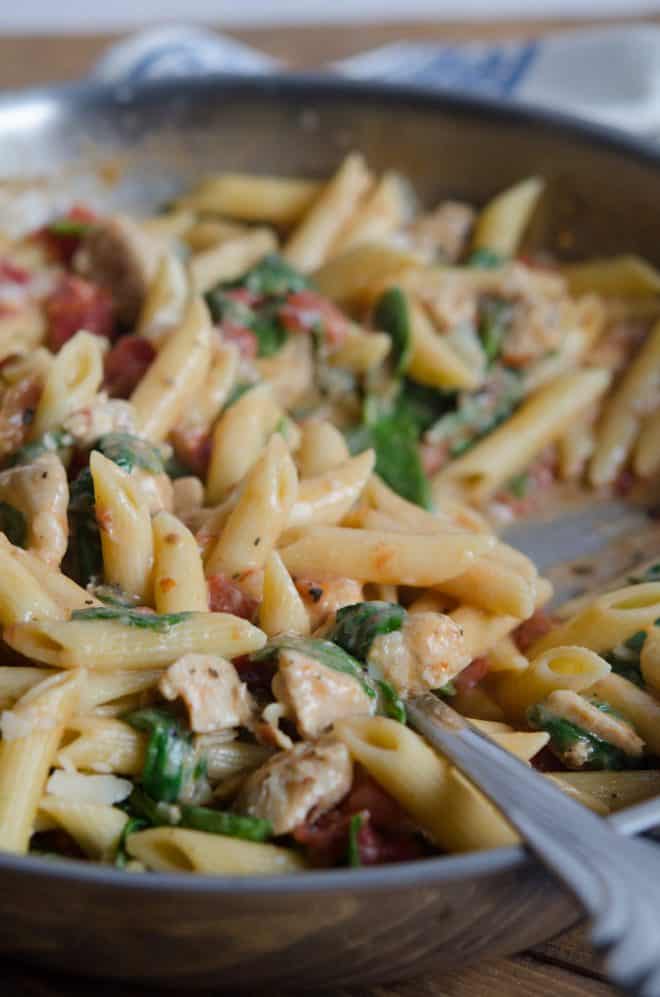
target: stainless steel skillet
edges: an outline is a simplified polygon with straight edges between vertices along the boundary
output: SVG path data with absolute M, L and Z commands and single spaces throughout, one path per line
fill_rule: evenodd
M 326 175 L 347 148 L 360 148 L 376 167 L 394 167 L 409 175 L 424 200 L 454 195 L 478 201 L 525 174 L 540 173 L 549 179 L 549 195 L 530 239 L 566 255 L 599 255 L 635 251 L 660 264 L 660 157 L 651 149 L 615 135 L 553 117 L 425 92 L 312 80 L 204 78 L 109 89 L 87 85 L 0 97 L 0 174 L 18 179 L 9 197 L 0 198 L 0 228 L 13 221 L 34 224 L 56 204 L 84 197 L 115 207 L 149 209 L 212 169 L 227 168 Z M 315 988 L 396 979 L 525 948 L 567 928 L 578 915 L 568 898 L 520 850 L 510 849 L 378 869 L 314 873 L 294 879 L 242 881 L 158 875 L 144 877 L 63 861 L 0 857 L 0 953 L 90 975 L 131 978 L 178 986 Z M 597 550 L 604 510 L 600 507 L 577 528 L 566 552 L 546 542 L 541 553 L 547 561 Z M 616 506 L 604 515 L 603 542 L 622 511 Z M 530 549 L 540 536 L 535 530 L 516 539 Z

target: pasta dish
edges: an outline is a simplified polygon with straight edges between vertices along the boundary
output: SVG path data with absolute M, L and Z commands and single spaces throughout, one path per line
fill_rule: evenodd
M 19 239 L 0 239 L 0 850 L 91 859 L 126 869 L 241 875 L 297 873 L 309 868 L 371 865 L 511 844 L 517 836 L 486 798 L 406 724 L 406 699 L 431 689 L 496 741 L 599 814 L 660 792 L 660 563 L 649 562 L 618 585 L 555 609 L 550 585 L 528 557 L 497 537 L 501 524 L 537 513 L 559 488 L 624 495 L 660 471 L 660 274 L 634 255 L 562 265 L 541 251 L 524 252 L 523 238 L 543 192 L 543 181 L 532 177 L 499 194 L 481 210 L 454 200 L 422 211 L 407 181 L 392 171 L 376 176 L 356 152 L 326 181 L 241 174 L 214 174 L 152 218 L 99 214 L 79 203 Z

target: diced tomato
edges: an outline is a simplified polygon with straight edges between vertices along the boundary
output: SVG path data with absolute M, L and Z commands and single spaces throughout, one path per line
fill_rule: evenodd
M 47 340 L 50 349 L 56 353 L 78 331 L 83 329 L 91 333 L 111 339 L 115 331 L 115 319 L 112 298 L 108 291 L 80 277 L 65 273 L 61 278 L 56 288 L 45 301 L 45 307 L 48 325 Z
M 173 431 L 171 435 L 171 441 L 178 459 L 198 477 L 205 478 L 210 460 L 212 437 L 206 428 L 192 428 L 184 426 Z
M 308 333 L 320 328 L 323 333 L 326 344 L 331 348 L 336 349 L 340 347 L 347 337 L 350 327 L 349 319 L 330 301 L 314 291 L 305 290 L 289 294 L 279 311 L 279 317 L 286 330 L 292 333 Z
M 514 630 L 512 635 L 518 649 L 522 652 L 526 652 L 533 643 L 551 630 L 556 624 L 556 617 L 544 609 L 537 609 L 533 615 L 523 622 Z
M 488 672 L 490 667 L 490 662 L 486 655 L 474 659 L 469 665 L 452 680 L 458 691 L 463 692 L 472 688 L 480 682 Z
M 245 326 L 230 320 L 225 320 L 218 327 L 224 341 L 233 343 L 237 346 L 242 357 L 249 360 L 255 359 L 258 353 L 258 340 L 256 334 L 251 330 Z
M 383 864 L 420 858 L 425 852 L 425 847 L 413 824 L 399 805 L 370 777 L 359 766 L 356 770 L 353 787 L 347 796 L 339 805 L 320 817 L 317 821 L 306 821 L 293 830 L 293 836 L 296 841 L 306 847 L 309 856 L 316 865 L 328 865 L 340 863 L 347 858 L 351 818 L 357 814 L 361 815 L 361 826 L 357 834 L 358 849 L 361 863 L 365 865 Z
M 209 602 L 209 607 L 212 612 L 224 612 L 249 620 L 253 619 L 258 606 L 257 601 L 243 592 L 240 587 L 223 574 L 219 573 L 208 576 Z
M 104 385 L 109 394 L 114 397 L 128 398 L 141 379 L 156 355 L 153 345 L 145 338 L 138 335 L 127 335 L 119 339 L 108 353 L 105 360 L 105 374 Z
M 234 665 L 241 679 L 252 693 L 269 693 L 271 689 L 271 683 L 277 671 L 277 663 L 276 659 L 253 662 L 248 654 L 232 660 Z
M 43 240 L 54 258 L 65 265 L 69 265 L 80 244 L 85 225 L 96 220 L 95 213 L 82 204 L 76 204 L 64 215 L 59 217 L 52 223 L 37 231 L 36 236 Z M 66 231 L 66 223 L 71 223 L 71 231 Z M 62 223 L 62 230 L 58 231 L 57 223 Z M 75 230 L 79 223 L 80 231 Z
M 0 259 L 0 281 L 5 281 L 9 283 L 20 285 L 26 285 L 30 280 L 31 275 L 28 270 L 15 264 L 10 260 L 4 259 Z

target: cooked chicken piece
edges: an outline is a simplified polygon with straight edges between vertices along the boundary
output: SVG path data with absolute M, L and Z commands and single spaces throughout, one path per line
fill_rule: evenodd
M 40 375 L 27 374 L 22 379 L 7 386 L 3 392 L 0 402 L 0 459 L 3 459 L 23 446 L 28 438 L 35 411 L 42 393 L 44 378 Z
M 157 239 L 149 235 L 133 219 L 119 215 L 100 220 L 91 225 L 75 258 L 75 264 L 77 271 L 112 292 L 119 318 L 129 325 L 134 325 L 142 308 L 149 284 L 156 271 L 162 251 L 162 245 Z
M 67 511 L 69 492 L 66 470 L 58 456 L 53 453 L 46 453 L 30 464 L 16 466 L 0 473 L 0 500 L 17 509 L 24 516 L 27 528 L 26 545 L 50 566 L 58 567 L 66 551 L 68 542 L 68 528 Z
M 622 718 L 602 710 L 579 694 L 571 690 L 557 690 L 549 695 L 543 704 L 551 713 L 563 718 L 599 738 L 618 748 L 631 757 L 640 757 L 644 750 L 644 742 L 636 733 L 632 725 Z
M 250 724 L 254 709 L 252 699 L 246 685 L 241 681 L 232 663 L 218 656 L 191 653 L 183 656 L 170 666 L 159 682 L 159 691 L 167 700 L 183 699 L 188 710 L 191 729 L 197 733 L 207 733 L 224 728 Z
M 347 605 L 351 605 L 363 601 L 363 589 L 361 583 L 349 578 L 335 578 L 318 581 L 305 578 L 296 578 L 295 583 L 309 615 L 311 630 L 315 632 L 321 625 L 333 622 L 337 610 Z
M 414 694 L 442 687 L 469 664 L 470 656 L 466 649 L 461 628 L 447 615 L 434 612 L 418 612 L 408 615 L 401 629 L 375 638 L 371 646 L 368 657 L 369 668 L 391 684 L 400 695 Z
M 299 732 L 304 738 L 316 738 L 339 718 L 372 713 L 371 700 L 358 681 L 351 676 L 327 667 L 315 659 L 300 652 L 287 650 L 279 653 L 279 668 L 272 684 L 273 692 L 279 702 L 285 705 Z
M 61 427 L 73 436 L 78 447 L 83 449 L 91 447 L 100 437 L 112 432 L 136 433 L 137 427 L 135 412 L 130 402 L 118 399 L 109 399 L 106 393 L 102 391 L 91 403 L 69 415 Z
M 434 257 L 438 256 L 447 261 L 454 262 L 463 254 L 476 214 L 474 208 L 468 204 L 452 200 L 443 202 L 433 211 L 423 216 L 410 226 L 407 233 L 414 248 Z
M 288 750 L 277 754 L 247 778 L 235 804 L 239 813 L 270 820 L 275 834 L 286 834 L 308 818 L 315 819 L 340 801 L 350 789 L 352 782 L 352 761 L 346 746 L 334 737 L 326 736 L 315 742 L 301 742 Z

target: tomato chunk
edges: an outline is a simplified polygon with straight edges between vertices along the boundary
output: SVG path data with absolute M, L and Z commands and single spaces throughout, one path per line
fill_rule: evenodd
M 106 356 L 105 363 L 105 388 L 112 397 L 128 398 L 141 379 L 156 355 L 153 345 L 145 338 L 138 335 L 128 335 L 119 339 Z
M 75 275 L 64 274 L 55 289 L 45 302 L 45 307 L 48 327 L 47 334 L 47 342 L 50 349 L 56 353 L 73 336 L 80 330 L 85 330 L 91 333 L 111 339 L 115 331 L 115 321 L 112 297 L 107 291 L 94 284 Z
M 342 345 L 348 334 L 350 327 L 349 320 L 333 303 L 316 292 L 309 290 L 303 290 L 289 295 L 279 310 L 279 317 L 286 330 L 292 333 L 308 333 L 318 329 L 322 331 L 327 345 L 335 350 Z
M 258 340 L 256 334 L 246 326 L 228 319 L 225 319 L 218 327 L 224 341 L 234 343 L 237 347 L 241 355 L 245 359 L 252 360 L 256 358 L 258 353 Z
M 219 573 L 208 576 L 209 606 L 211 611 L 228 613 L 249 620 L 253 619 L 258 605 L 257 601 L 243 592 L 240 587 L 223 574 Z

